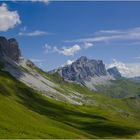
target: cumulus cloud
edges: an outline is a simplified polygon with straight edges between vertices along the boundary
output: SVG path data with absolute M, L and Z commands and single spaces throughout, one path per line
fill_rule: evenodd
M 113 59 L 113 63 L 109 64 L 108 67 L 109 68 L 113 67 L 117 67 L 120 73 L 124 76 L 126 76 L 130 74 L 131 72 L 130 68 L 127 66 L 125 66 L 127 65 L 122 62 L 118 61 L 115 59 Z
M 75 60 L 68 60 L 60 67 L 68 66 L 66 65 L 71 65 L 74 61 Z
M 76 53 L 81 50 L 80 46 L 76 44 L 70 47 L 64 47 L 61 49 L 56 48 L 58 47 L 54 47 L 54 51 L 60 53 L 58 54 L 62 54 L 66 56 L 71 56 L 75 54 Z
M 7 4 L 3 3 L 2 4 L 1 6 L 0 4 L 0 31 L 7 31 L 9 29 L 13 28 L 17 25 L 21 23 L 20 17 L 17 11 L 9 11 L 8 8 Z
M 53 52 L 57 53 L 62 54 L 66 56 L 72 56 L 76 54 L 76 53 L 82 49 L 83 48 L 79 45 L 77 44 L 70 46 L 69 46 L 65 47 L 67 46 L 60 48 L 56 46 L 52 46 L 47 43 L 42 47 L 45 49 L 45 53 L 55 53 Z
M 43 31 L 37 30 L 30 32 L 24 32 L 27 30 L 19 32 L 19 35 L 22 36 L 36 36 L 49 35 L 50 33 Z
M 120 61 L 118 61 L 115 59 L 112 61 L 114 62 L 108 65 L 107 64 L 107 68 L 110 68 L 116 66 L 121 74 L 123 75 L 121 76 L 127 77 L 131 77 L 140 76 L 140 63 L 124 63 Z

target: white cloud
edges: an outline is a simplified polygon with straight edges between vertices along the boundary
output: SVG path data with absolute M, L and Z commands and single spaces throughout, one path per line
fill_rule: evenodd
M 123 75 L 121 76 L 127 77 L 131 77 L 140 76 L 140 63 L 126 63 L 126 64 L 122 62 L 118 61 L 114 59 L 113 61 L 114 62 L 108 65 L 107 64 L 107 68 L 110 68 L 116 66 L 121 74 Z
M 41 2 L 47 5 L 49 2 L 49 0 L 30 0 L 33 2 Z
M 75 61 L 73 60 L 68 60 L 61 66 L 63 67 L 69 65 L 70 65 Z
M 52 46 L 46 43 L 43 47 L 45 49 L 45 53 L 51 53 L 49 52 L 53 53 L 56 52 L 60 54 L 62 54 L 66 56 L 71 56 L 75 54 L 76 53 L 81 50 L 81 47 L 80 46 L 76 44 L 72 46 L 68 47 L 64 47 L 59 49 L 58 47 L 54 46 Z
M 22 32 L 19 32 L 19 34 L 20 36 L 42 36 L 42 35 L 49 35 L 50 33 L 44 31 L 36 30 L 31 32 L 24 32 L 23 30 Z M 26 30 L 25 30 L 26 31 Z
M 138 28 L 134 28 L 125 30 L 102 30 L 100 31 L 95 33 L 93 37 L 85 38 L 78 39 L 69 41 L 65 41 L 68 42 L 77 42 L 82 43 L 87 42 L 91 43 L 92 42 L 102 42 L 118 40 L 123 40 L 136 41 L 140 41 L 140 27 L 136 27 Z
M 113 58 L 113 63 L 108 65 L 108 68 L 115 67 L 117 67 L 119 71 L 123 76 L 127 76 L 130 75 L 131 71 L 130 68 L 127 67 L 126 64 L 125 64 L 122 62 L 118 61 L 114 59 Z
M 67 60 L 65 63 L 65 65 L 70 65 L 75 61 L 71 60 Z
M 56 46 L 52 46 L 47 43 L 44 43 L 46 44 L 42 47 L 46 50 L 43 52 L 48 53 L 57 53 L 62 54 L 66 56 L 73 56 L 74 55 L 84 47 L 84 46 L 81 45 L 81 46 L 77 44 L 70 46 L 65 47 L 67 46 L 65 46 L 61 48 L 60 48 Z M 90 45 L 92 44 L 87 44 Z
M 70 47 L 64 47 L 61 49 L 56 48 L 58 47 L 54 47 L 54 51 L 64 55 L 67 56 L 71 56 L 75 54 L 76 53 L 81 50 L 80 46 L 76 44 Z
M 7 30 L 15 27 L 16 25 L 21 23 L 20 17 L 17 11 L 10 11 L 8 10 L 8 6 L 4 3 L 3 2 L 1 6 L 0 4 L 0 31 L 7 31 Z
M 87 48 L 85 49 L 92 47 L 93 45 L 93 43 L 85 42 L 84 44 L 84 48 Z
M 119 30 L 101 30 L 98 32 L 95 33 L 98 34 L 116 34 L 125 33 L 123 31 Z

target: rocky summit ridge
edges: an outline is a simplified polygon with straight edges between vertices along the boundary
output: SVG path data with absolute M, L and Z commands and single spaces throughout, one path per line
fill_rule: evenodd
M 113 67 L 108 69 L 107 68 L 107 72 L 112 76 L 115 78 L 121 78 L 121 73 L 118 71 L 117 67 Z
M 95 89 L 95 85 L 102 84 L 107 84 L 110 80 L 114 80 L 121 77 L 121 75 L 116 67 L 108 69 L 106 69 L 105 65 L 102 60 L 89 59 L 85 56 L 81 56 L 80 58 L 75 61 L 71 64 L 70 65 L 66 65 L 55 70 L 51 71 L 51 73 L 58 72 L 61 76 L 62 77 L 67 80 L 76 82 L 91 88 L 91 89 Z
M 21 56 L 21 52 L 19 48 L 18 41 L 17 43 L 16 39 L 12 38 L 11 39 L 7 39 L 4 37 L 0 37 L 0 57 L 1 59 L 5 58 L 9 58 L 14 61 L 18 62 Z
M 69 80 L 82 83 L 82 82 L 86 80 L 87 81 L 91 80 L 90 79 L 90 77 L 103 76 L 107 75 L 107 70 L 106 72 L 105 66 L 102 61 L 103 60 L 89 60 L 87 57 L 83 56 L 82 56 L 70 65 L 67 65 L 63 67 L 58 69 L 58 73 L 63 77 L 68 80 Z

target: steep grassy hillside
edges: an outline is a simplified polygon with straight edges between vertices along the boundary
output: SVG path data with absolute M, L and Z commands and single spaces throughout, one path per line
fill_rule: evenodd
M 137 82 L 123 78 L 121 79 L 117 79 L 119 80 L 112 81 L 112 84 L 108 86 L 98 86 L 98 90 L 104 94 L 117 98 L 131 97 L 135 96 L 140 95 L 140 83 L 138 82 Z
M 60 78 L 55 75 L 49 75 L 44 73 L 44 75 L 60 84 L 65 90 L 71 89 L 79 91 L 84 94 L 88 94 L 91 99 L 96 103 L 88 106 L 84 105 L 80 106 L 72 105 L 68 103 L 56 101 L 57 100 L 50 99 L 44 96 L 20 82 L 7 73 L 0 70 L 0 138 L 138 138 L 140 135 L 140 114 L 135 112 L 140 112 L 139 107 L 139 99 L 114 99 L 95 93 L 93 93 L 86 88 L 76 85 L 72 83 L 68 83 L 64 81 Z M 133 109 L 132 105 L 136 105 Z

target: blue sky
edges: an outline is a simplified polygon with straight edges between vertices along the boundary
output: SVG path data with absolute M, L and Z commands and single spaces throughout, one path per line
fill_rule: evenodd
M 139 74 L 140 64 L 140 19 L 139 15 L 140 11 L 140 2 L 83 2 L 56 2 L 52 1 L 48 2 L 42 2 L 44 1 L 40 2 L 19 2 L 15 1 L 11 2 L 0 2 L 0 8 L 5 7 L 8 14 L 9 14 L 16 11 L 16 16 L 14 16 L 15 13 L 13 13 L 13 19 L 15 18 L 15 23 L 10 22 L 10 24 L 5 24 L 6 27 L 3 27 L 0 22 L 0 35 L 5 36 L 9 38 L 14 37 L 18 40 L 23 56 L 32 60 L 38 65 L 45 70 L 49 70 L 55 68 L 64 64 L 68 60 L 75 60 L 81 56 L 86 56 L 90 58 L 98 59 L 102 59 L 106 65 L 111 65 L 114 63 L 121 64 L 125 67 L 129 69 L 135 65 Z M 6 22 L 6 18 L 3 17 L 1 21 Z

